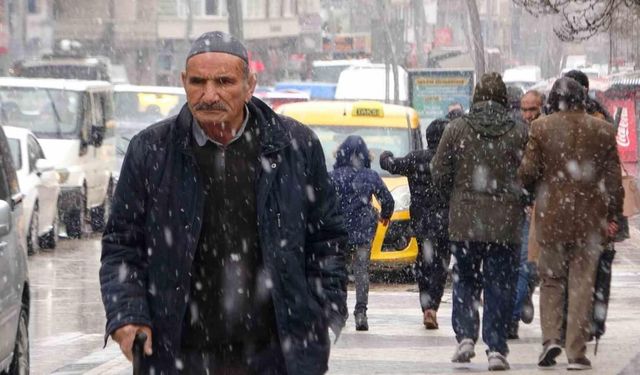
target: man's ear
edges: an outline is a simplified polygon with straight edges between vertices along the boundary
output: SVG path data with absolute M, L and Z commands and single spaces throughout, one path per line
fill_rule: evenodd
M 187 78 L 186 71 L 182 71 L 184 72 L 181 72 L 181 78 L 183 86 L 185 89 L 186 91 L 186 82 Z
M 248 78 L 247 83 L 249 87 L 247 97 L 245 98 L 245 102 L 248 103 L 251 99 L 255 90 L 257 83 L 257 76 L 254 72 L 250 72 Z

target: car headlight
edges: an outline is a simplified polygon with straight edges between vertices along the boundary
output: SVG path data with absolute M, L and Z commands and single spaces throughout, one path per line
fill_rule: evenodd
M 410 191 L 408 185 L 403 185 L 391 190 L 391 194 L 395 202 L 394 209 L 396 212 L 400 211 L 404 211 L 409 209 L 411 200 L 411 196 Z

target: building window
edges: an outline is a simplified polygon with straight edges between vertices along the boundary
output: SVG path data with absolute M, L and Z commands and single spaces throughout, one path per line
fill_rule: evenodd
M 268 0 L 268 12 L 269 10 L 268 18 L 274 19 L 277 18 L 281 18 L 282 16 L 282 11 L 283 1 L 287 1 L 285 0 Z
M 296 0 L 283 0 L 283 17 L 291 17 L 295 15 L 295 6 Z
M 205 0 L 204 3 L 204 10 L 203 14 L 206 16 L 219 16 L 224 14 L 225 9 L 223 9 L 223 1 L 221 0 Z
M 245 18 L 254 18 L 252 19 L 261 18 L 266 18 L 266 0 L 243 0 L 243 13 Z
M 28 13 L 33 14 L 37 14 L 38 12 L 38 0 L 28 0 L 27 5 L 27 7 Z

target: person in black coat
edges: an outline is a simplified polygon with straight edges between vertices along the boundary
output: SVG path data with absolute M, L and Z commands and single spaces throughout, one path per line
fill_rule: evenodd
M 352 250 L 353 256 L 353 272 L 355 277 L 356 295 L 356 302 L 354 314 L 356 330 L 363 331 L 368 330 L 367 312 L 369 284 L 369 267 L 371 252 L 371 244 L 375 235 L 378 221 L 387 226 L 393 213 L 394 205 L 393 197 L 377 172 L 370 168 L 371 157 L 363 137 L 352 135 L 346 138 L 339 147 L 336 153 L 336 162 L 330 175 L 337 192 L 349 239 L 349 246 Z M 380 201 L 381 210 L 379 214 L 372 205 L 373 195 Z
M 396 157 L 389 151 L 383 152 L 380 157 L 380 166 L 391 173 L 407 176 L 411 195 L 410 212 L 412 226 L 419 245 L 419 251 L 416 261 L 416 276 L 420 292 L 420 302 L 423 313 L 423 323 L 427 329 L 438 329 L 437 312 L 442 297 L 447 276 L 447 267 L 450 257 L 450 247 L 448 237 L 448 200 L 439 193 L 432 181 L 430 169 L 430 164 L 448 121 L 447 119 L 436 119 L 427 127 L 426 134 L 428 149 L 412 151 L 404 157 Z
M 114 195 L 111 213 L 102 240 L 100 283 L 106 318 L 106 340 L 111 336 L 128 359 L 132 358 L 132 342 L 139 331 L 147 335 L 140 371 L 145 374 L 259 373 L 264 374 L 322 374 L 327 371 L 330 348 L 329 327 L 338 336 L 347 319 L 347 278 L 345 256 L 347 235 L 319 140 L 309 128 L 292 119 L 278 115 L 264 103 L 252 96 L 257 78 L 249 71 L 246 50 L 239 40 L 225 33 L 205 33 L 193 43 L 182 77 L 188 101 L 179 114 L 149 127 L 131 139 Z

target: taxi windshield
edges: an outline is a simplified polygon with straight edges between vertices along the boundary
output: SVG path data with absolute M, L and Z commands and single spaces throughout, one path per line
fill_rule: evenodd
M 384 151 L 390 151 L 397 156 L 405 156 L 408 152 L 412 150 L 411 134 L 408 129 L 398 128 L 389 128 L 358 126 L 332 126 L 312 125 L 310 126 L 317 135 L 322 145 L 324 152 L 326 161 L 327 169 L 332 171 L 335 160 L 335 153 L 342 142 L 350 135 L 360 135 L 365 141 L 369 150 L 372 154 L 372 159 L 371 168 L 382 176 L 390 176 L 388 172 L 381 169 L 379 163 L 379 156 Z
M 164 93 L 142 92 L 114 92 L 115 114 L 117 122 L 126 122 L 150 124 L 158 121 L 164 118 L 177 114 L 186 100 L 185 95 Z

